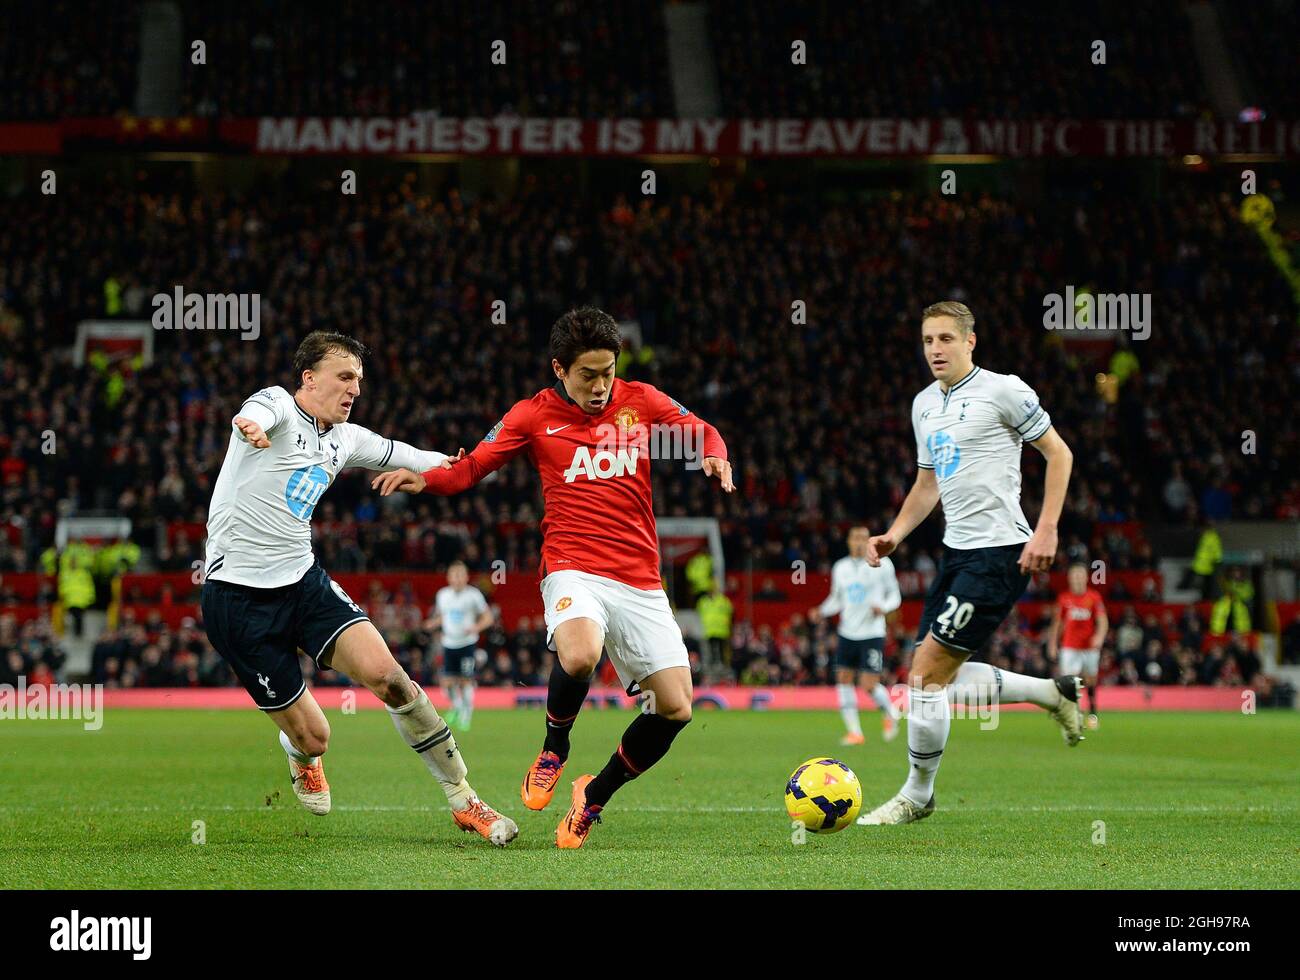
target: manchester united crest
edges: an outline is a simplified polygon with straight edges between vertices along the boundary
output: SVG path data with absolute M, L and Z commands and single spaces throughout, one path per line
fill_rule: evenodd
M 634 408 L 628 407 L 623 407 L 615 415 L 615 423 L 620 429 L 622 433 L 627 434 L 639 421 L 639 414 Z
M 559 600 L 556 605 L 556 611 L 561 612 L 568 608 L 572 603 L 572 598 L 566 596 Z

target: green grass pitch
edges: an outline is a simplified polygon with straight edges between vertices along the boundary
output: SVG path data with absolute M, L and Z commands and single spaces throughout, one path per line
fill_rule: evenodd
M 905 827 L 848 829 L 795 844 L 781 795 L 790 770 L 809 757 L 828 754 L 845 760 L 861 778 L 867 808 L 893 795 L 905 774 L 905 734 L 888 746 L 879 740 L 876 714 L 863 712 L 866 746 L 840 750 L 840 722 L 835 712 L 699 712 L 663 763 L 619 793 L 582 851 L 558 852 L 553 836 L 573 776 L 599 770 L 632 715 L 625 711 L 587 709 L 578 721 L 562 794 L 542 814 L 523 810 L 517 787 L 543 733 L 541 711 L 481 711 L 460 743 L 481 796 L 519 821 L 521 836 L 503 851 L 452 826 L 441 793 L 381 712 L 329 713 L 333 732 L 327 763 L 335 811 L 318 819 L 297 806 L 272 725 L 254 711 L 118 710 L 106 714 L 102 731 L 87 733 L 74 721 L 0 721 L 0 888 L 445 888 L 449 887 L 800 888 L 1115 888 L 1294 887 L 1300 879 L 1300 713 L 1111 713 L 1080 747 L 1068 750 L 1044 713 L 1004 713 L 998 731 L 981 732 L 977 720 L 956 721 L 937 785 L 939 811 L 926 821 Z M 206 843 L 194 843 L 195 821 L 203 821 Z

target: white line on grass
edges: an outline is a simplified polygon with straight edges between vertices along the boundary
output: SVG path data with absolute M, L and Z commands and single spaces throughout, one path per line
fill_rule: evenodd
M 1107 806 L 1103 804 L 1067 805 L 988 806 L 957 804 L 943 807 L 946 813 L 978 812 L 989 813 L 1058 813 L 1081 812 L 1100 815 L 1110 813 L 1300 813 L 1300 807 L 1267 805 L 1259 806 L 1224 805 L 1220 806 L 1194 805 Z M 170 806 L 103 805 L 49 806 L 0 804 L 0 812 L 47 812 L 54 810 L 65 813 L 228 812 L 255 812 L 294 808 L 291 801 L 280 800 L 275 806 L 240 804 L 213 804 L 199 803 Z M 676 813 L 782 813 L 784 808 L 777 806 L 679 806 L 633 805 L 618 808 L 625 812 Z M 436 806 L 336 804 L 331 809 L 346 812 L 445 812 L 445 808 Z M 497 808 L 506 812 L 524 811 L 522 805 Z

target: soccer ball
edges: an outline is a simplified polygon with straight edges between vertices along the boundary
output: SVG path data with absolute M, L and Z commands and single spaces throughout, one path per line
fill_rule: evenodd
M 862 801 L 862 792 L 858 778 L 847 765 L 837 759 L 816 757 L 800 765 L 791 775 L 786 785 L 785 798 L 787 810 L 792 820 L 801 822 L 809 832 L 836 832 L 849 825 L 858 815 Z

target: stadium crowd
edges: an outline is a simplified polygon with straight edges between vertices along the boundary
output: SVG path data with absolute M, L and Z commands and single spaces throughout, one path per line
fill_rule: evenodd
M 664 4 L 622 1 L 593 4 L 556 0 L 496 5 L 454 0 L 425 4 L 377 4 L 348 0 L 306 6 L 281 0 L 234 5 L 213 0 L 180 0 L 180 115 L 228 117 L 267 115 L 394 115 L 433 110 L 446 116 L 675 117 Z M 983 5 L 932 2 L 782 3 L 771 0 L 709 0 L 708 23 L 723 117 L 824 117 L 1187 118 L 1207 113 L 1207 99 L 1184 2 L 1148 5 L 1102 0 L 1091 4 Z M 55 0 L 36 6 L 9 4 L 0 9 L 0 119 L 25 120 L 132 114 L 139 71 L 142 5 L 134 0 Z M 1219 22 L 1242 84 L 1273 115 L 1295 114 L 1300 86 L 1287 45 L 1258 45 L 1260 36 L 1294 37 L 1297 13 L 1293 3 L 1218 4 Z M 203 63 L 193 64 L 192 44 L 201 39 L 206 47 Z M 1095 63 L 1094 41 L 1106 42 L 1105 64 Z M 804 63 L 791 61 L 795 41 L 805 42 Z M 504 42 L 504 64 L 490 61 L 496 41 Z
M 285 181 L 237 194 L 107 183 L 0 200 L 0 571 L 36 570 L 60 512 L 100 508 L 130 516 L 147 563 L 180 570 L 199 556 L 200 536 L 159 532 L 174 521 L 201 524 L 239 403 L 260 385 L 289 382 L 289 360 L 301 334 L 317 326 L 352 332 L 372 348 L 356 422 L 426 448 L 472 448 L 512 402 L 550 383 L 544 351 L 549 324 L 568 304 L 591 301 L 640 326 L 643 345 L 623 358 L 622 376 L 652 381 L 717 425 L 728 441 L 741 492 L 726 499 L 679 461 L 656 463 L 655 492 L 660 514 L 719 517 L 729 567 L 828 569 L 847 521 L 883 527 L 913 478 L 910 400 L 929 380 L 917 346 L 918 298 L 961 297 L 976 310 L 980 365 L 1026 376 L 1075 450 L 1075 473 L 1061 528 L 1062 556 L 1102 558 L 1113 568 L 1152 568 L 1158 557 L 1127 522 L 1295 516 L 1300 480 L 1279 464 L 1299 450 L 1294 414 L 1259 415 L 1259 391 L 1293 389 L 1300 369 L 1292 298 L 1228 193 L 1171 182 L 1160 199 L 1136 200 L 1085 184 L 1046 191 L 1048 202 L 896 193 L 836 202 L 754 181 L 651 201 L 593 194 L 576 207 L 573 187 L 526 176 L 518 194 L 502 200 L 422 193 L 412 179 L 394 177 L 383 189 L 321 206 L 321 188 Z M 316 513 L 316 550 L 326 566 L 337 571 L 440 567 L 460 556 L 477 572 L 502 559 L 510 570 L 536 567 L 541 506 L 537 477 L 522 458 L 472 492 L 453 498 L 376 498 L 360 472 L 342 476 Z M 232 332 L 156 331 L 154 364 L 92 363 L 77 368 L 61 353 L 82 318 L 150 318 L 152 296 L 182 283 L 189 292 L 258 292 L 262 335 L 248 342 Z M 1105 355 L 1043 326 L 1043 297 L 1069 285 L 1152 294 L 1152 335 Z M 935 565 L 940 529 L 932 520 L 897 555 L 900 569 Z M 534 642 L 508 641 L 511 683 L 543 667 Z M 1023 499 L 1031 519 L 1040 503 L 1042 460 L 1027 451 Z M 772 659 L 783 678 L 820 677 L 823 647 L 807 637 L 812 658 L 802 669 Z M 1242 453 L 1241 432 L 1252 429 L 1269 453 Z M 751 645 L 765 651 L 793 641 L 758 634 Z M 750 637 L 740 638 L 741 675 L 750 669 Z M 506 302 L 507 324 L 492 323 L 492 303 Z M 207 678 L 202 654 L 184 672 Z M 123 671 L 145 657 L 114 657 Z
M 511 404 L 549 383 L 544 341 L 552 318 L 573 301 L 592 301 L 640 325 L 644 348 L 626 359 L 624 376 L 653 382 L 720 427 L 738 466 L 742 493 L 725 499 L 679 461 L 656 463 L 656 497 L 662 514 L 721 518 L 729 564 L 826 566 L 834 540 L 824 526 L 856 519 L 880 527 L 902 500 L 913 475 L 910 400 L 929 381 L 917 344 L 917 297 L 962 297 L 976 310 L 980 365 L 1005 372 L 1023 371 L 1074 448 L 1077 463 L 1062 529 L 1062 551 L 1100 553 L 1117 567 L 1152 567 L 1150 548 L 1111 531 L 1126 521 L 1285 517 L 1300 501 L 1300 479 L 1280 465 L 1300 448 L 1292 414 L 1259 415 L 1257 392 L 1293 388 L 1299 368 L 1292 298 L 1228 196 L 1176 187 L 1157 203 L 1119 202 L 1091 190 L 1038 207 L 989 196 L 884 195 L 858 203 L 819 205 L 756 185 L 631 205 L 618 196 L 575 210 L 541 182 L 504 201 L 424 197 L 407 182 L 323 209 L 313 194 L 270 188 L 245 196 L 71 188 L 54 200 L 30 196 L 0 202 L 0 434 L 1 516 L 26 528 L 26 546 L 0 546 L 0 569 L 33 568 L 61 509 L 115 509 L 129 516 L 150 549 L 158 522 L 201 522 L 228 439 L 228 420 L 252 389 L 289 380 L 288 363 L 300 335 L 317 326 L 352 332 L 373 349 L 356 422 L 423 447 L 471 449 Z M 340 479 L 317 514 L 322 559 L 339 570 L 439 566 L 460 555 L 478 569 L 501 557 L 510 569 L 534 565 L 541 493 L 526 460 L 518 459 L 496 480 L 458 498 L 375 498 L 359 472 Z M 149 319 L 152 296 L 179 283 L 189 292 L 255 292 L 261 296 L 261 337 L 243 342 L 235 332 L 157 331 L 153 365 L 77 366 L 48 350 L 73 341 L 77 321 L 108 314 Z M 1151 293 L 1155 321 L 1148 341 L 1120 339 L 1122 362 L 1043 327 L 1043 298 L 1069 284 Z M 1042 462 L 1026 453 L 1026 512 L 1037 512 Z M 1111 396 L 1098 391 L 1094 375 L 1118 363 L 1123 377 Z M 934 552 L 938 531 L 933 522 L 909 544 Z M 1249 428 L 1270 453 L 1243 453 L 1240 434 Z M 497 299 L 506 302 L 507 325 L 490 320 Z M 163 556 L 182 568 L 194 556 Z M 805 302 L 806 324 L 790 311 Z
M 1265 683 L 1258 655 L 1240 634 L 1230 633 L 1205 643 L 1207 626 L 1192 608 L 1180 619 L 1173 614 L 1140 616 L 1128 605 L 1103 645 L 1101 680 L 1104 685 L 1191 685 L 1236 686 Z M 228 686 L 236 682 L 227 664 L 215 653 L 199 623 L 187 618 L 173 630 L 154 611 L 141 621 L 127 608 L 119 625 L 102 633 L 93 647 L 91 681 L 111 688 Z M 732 680 L 743 685 L 823 685 L 833 683 L 834 627 L 797 614 L 780 628 L 738 622 L 732 631 L 728 666 Z M 441 670 L 441 648 L 427 623 L 434 610 L 420 607 L 409 595 L 388 593 L 376 586 L 361 603 L 408 673 L 423 684 L 437 684 Z M 521 619 L 516 630 L 506 632 L 498 621 L 480 637 L 479 685 L 501 687 L 544 686 L 551 664 L 541 616 Z M 0 683 L 12 683 L 25 674 L 30 685 L 61 680 L 65 657 L 47 621 L 33 620 L 19 627 L 12 617 L 0 613 Z M 1055 667 L 1043 656 L 1046 617 L 1031 623 L 1022 616 L 1009 619 L 994 636 L 987 651 L 987 662 L 1032 676 L 1049 676 Z M 914 642 L 912 633 L 895 621 L 887 648 L 887 674 L 896 681 Z M 348 679 L 334 672 L 320 672 L 303 656 L 304 673 L 316 684 L 348 684 Z M 702 661 L 698 641 L 688 638 L 692 666 L 701 680 Z
M 835 3 L 827 0 L 798 4 L 767 0 L 711 0 L 709 5 L 719 81 L 729 117 L 848 117 L 1185 118 L 1203 112 L 1208 102 L 1196 62 L 1186 54 L 1193 49 L 1190 24 L 1179 4 L 1145 5 L 1109 0 L 1086 4 L 985 4 L 911 2 Z M 1105 42 L 1105 64 L 1094 63 L 1094 41 Z M 805 43 L 804 63 L 793 63 L 793 42 Z

